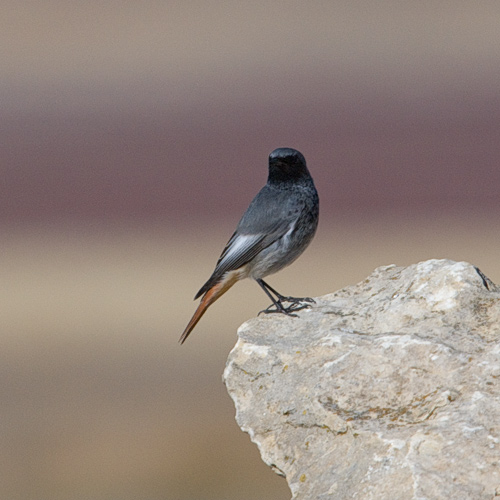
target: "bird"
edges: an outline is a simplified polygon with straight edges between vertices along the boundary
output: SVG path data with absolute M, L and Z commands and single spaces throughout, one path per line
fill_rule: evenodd
M 303 252 L 313 239 L 317 228 L 319 215 L 319 197 L 312 178 L 307 168 L 304 156 L 297 150 L 290 148 L 277 148 L 269 154 L 269 166 L 267 182 L 254 198 L 245 212 L 219 258 L 212 274 L 195 296 L 195 300 L 201 297 L 201 301 L 179 340 L 182 345 L 208 308 L 237 282 L 246 278 L 253 278 L 271 300 L 272 304 L 260 313 L 281 313 L 291 316 L 296 316 L 295 312 L 310 306 L 315 301 L 308 297 L 297 298 L 283 296 L 265 282 L 263 278 L 280 270 L 294 262 Z

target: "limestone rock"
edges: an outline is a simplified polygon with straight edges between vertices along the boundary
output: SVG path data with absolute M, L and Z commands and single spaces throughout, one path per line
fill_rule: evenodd
M 301 311 L 298 318 L 277 315 L 262 315 L 242 325 L 238 332 L 239 340 L 230 354 L 224 374 L 226 386 L 235 404 L 237 422 L 258 446 L 264 461 L 287 479 L 294 499 L 491 500 L 500 493 L 500 290 L 476 268 L 468 263 L 445 260 L 431 260 L 404 268 L 393 266 L 380 267 L 362 283 L 319 298 L 311 309 Z

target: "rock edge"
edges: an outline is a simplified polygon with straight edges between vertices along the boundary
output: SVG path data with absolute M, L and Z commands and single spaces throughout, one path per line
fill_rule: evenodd
M 237 422 L 259 448 L 263 460 L 288 481 L 294 499 L 454 499 L 493 500 L 500 490 L 500 290 L 477 268 L 467 263 L 447 260 L 430 260 L 407 267 L 386 266 L 377 269 L 363 282 L 317 299 L 315 307 L 299 312 L 299 319 L 270 314 L 245 322 L 238 330 L 238 341 L 229 356 L 224 374 L 224 381 L 236 407 Z

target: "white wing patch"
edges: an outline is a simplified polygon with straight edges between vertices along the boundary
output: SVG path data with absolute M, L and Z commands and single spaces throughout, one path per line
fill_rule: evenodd
M 229 269 L 233 267 L 232 264 L 236 262 L 261 240 L 262 240 L 262 235 L 237 235 L 229 244 L 224 254 L 217 267 Z
M 288 244 L 291 235 L 295 229 L 296 223 L 297 225 L 297 220 L 295 220 L 291 225 L 288 231 L 284 234 L 283 238 L 283 242 L 286 244 Z

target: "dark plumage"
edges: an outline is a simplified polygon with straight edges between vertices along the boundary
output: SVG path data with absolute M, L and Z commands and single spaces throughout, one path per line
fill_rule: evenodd
M 180 341 L 184 341 L 209 306 L 236 282 L 247 277 L 255 279 L 271 299 L 274 305 L 263 312 L 278 312 L 289 314 L 308 306 L 303 302 L 313 302 L 307 298 L 299 299 L 282 296 L 264 282 L 263 278 L 280 270 L 293 262 L 305 249 L 313 238 L 317 227 L 319 211 L 319 198 L 312 179 L 307 168 L 305 158 L 299 151 L 289 148 L 279 148 L 270 153 L 268 181 L 253 200 L 241 219 L 235 231 L 223 251 L 211 276 L 194 298 L 203 297 L 201 303 L 182 335 Z M 283 307 L 283 302 L 292 303 L 287 307 Z

